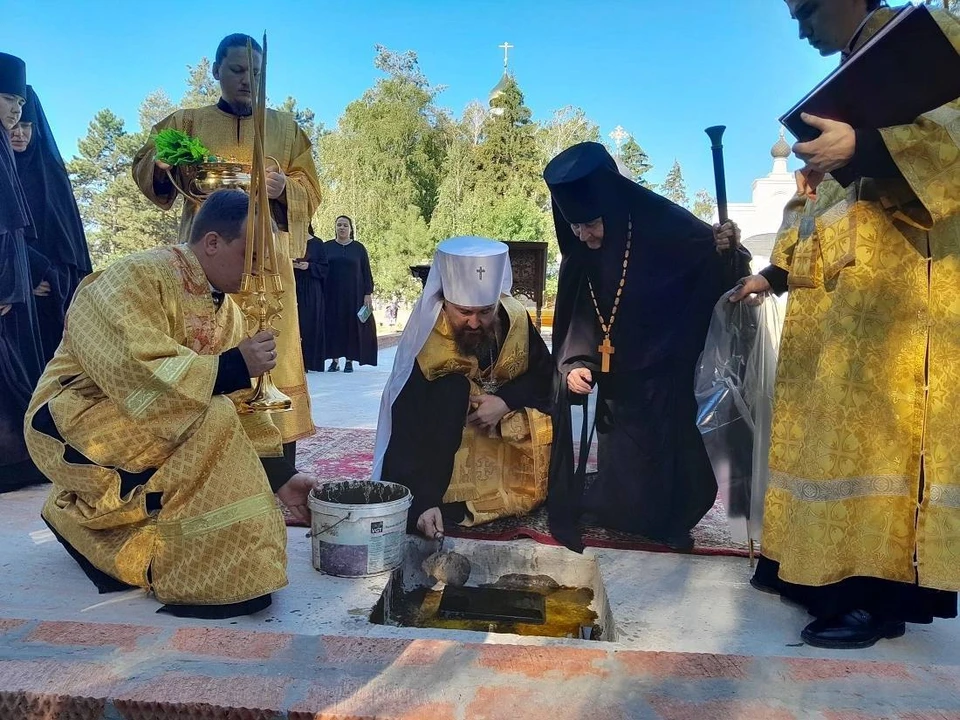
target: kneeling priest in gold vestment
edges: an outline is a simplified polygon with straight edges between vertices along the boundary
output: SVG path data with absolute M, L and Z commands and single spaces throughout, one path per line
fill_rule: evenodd
M 483 238 L 455 238 L 439 244 L 423 294 L 414 309 L 398 347 L 395 363 L 383 394 L 376 438 L 374 479 L 400 483 L 410 488 L 414 497 L 408 524 L 430 538 L 444 533 L 444 520 L 468 526 L 529 512 L 545 500 L 552 432 L 549 410 L 552 369 L 550 353 L 523 306 L 509 294 L 512 278 L 507 245 Z
M 149 588 L 170 613 L 181 616 L 222 617 L 253 613 L 270 605 L 270 593 L 286 585 L 286 532 L 274 491 L 299 519 L 307 520 L 306 496 L 315 481 L 287 464 L 282 455 L 281 434 L 268 413 L 239 415 L 230 394 L 250 392 L 251 379 L 276 366 L 277 350 L 270 331 L 245 338 L 245 318 L 227 293 L 238 291 L 244 266 L 248 196 L 240 190 L 223 190 L 211 195 L 195 218 L 189 244 L 163 247 L 129 256 L 84 279 L 69 310 L 62 343 L 41 378 L 26 415 L 26 441 L 33 460 L 54 486 L 42 512 L 43 518 L 102 593 L 132 587 Z

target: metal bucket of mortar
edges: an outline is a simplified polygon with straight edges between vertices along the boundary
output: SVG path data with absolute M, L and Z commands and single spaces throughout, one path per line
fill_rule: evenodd
M 311 491 L 308 501 L 311 514 L 312 562 L 315 569 L 324 573 L 341 577 L 363 577 L 391 571 L 400 564 L 409 508 L 412 502 L 411 490 L 402 485 L 386 482 L 346 480 L 325 483 Z

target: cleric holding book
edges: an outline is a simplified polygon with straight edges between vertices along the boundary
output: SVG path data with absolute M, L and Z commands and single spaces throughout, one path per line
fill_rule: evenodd
M 798 194 L 787 206 L 769 268 L 745 279 L 732 301 L 768 291 L 790 293 L 779 359 L 761 558 L 752 585 L 802 604 L 815 618 L 800 634 L 807 644 L 833 648 L 862 648 L 905 633 L 905 622 L 931 623 L 934 617 L 956 617 L 960 571 L 960 249 L 960 98 L 902 125 L 872 129 L 806 116 L 805 121 L 823 132 L 816 139 L 795 145 L 794 151 L 807 165 L 798 175 Z M 842 63 L 896 14 L 873 0 L 785 0 L 805 39 L 824 55 L 841 52 Z M 960 23 L 944 12 L 935 12 L 936 23 L 955 49 L 960 48 Z M 842 168 L 854 180 L 844 187 L 830 174 Z

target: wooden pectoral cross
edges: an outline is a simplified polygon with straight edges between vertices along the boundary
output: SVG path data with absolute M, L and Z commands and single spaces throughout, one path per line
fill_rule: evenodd
M 610 342 L 609 336 L 606 336 L 603 341 L 598 347 L 598 350 L 601 354 L 601 372 L 604 373 L 610 372 L 610 356 L 615 353 L 615 348 Z

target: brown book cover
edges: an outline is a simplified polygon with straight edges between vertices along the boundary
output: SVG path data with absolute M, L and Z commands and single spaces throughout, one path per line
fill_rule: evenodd
M 914 122 L 918 116 L 960 97 L 960 56 L 928 10 L 922 6 L 907 5 L 866 43 L 820 83 L 779 120 L 800 142 L 817 138 L 819 131 L 803 122 L 799 116 L 804 113 L 844 122 L 857 129 L 877 129 Z

